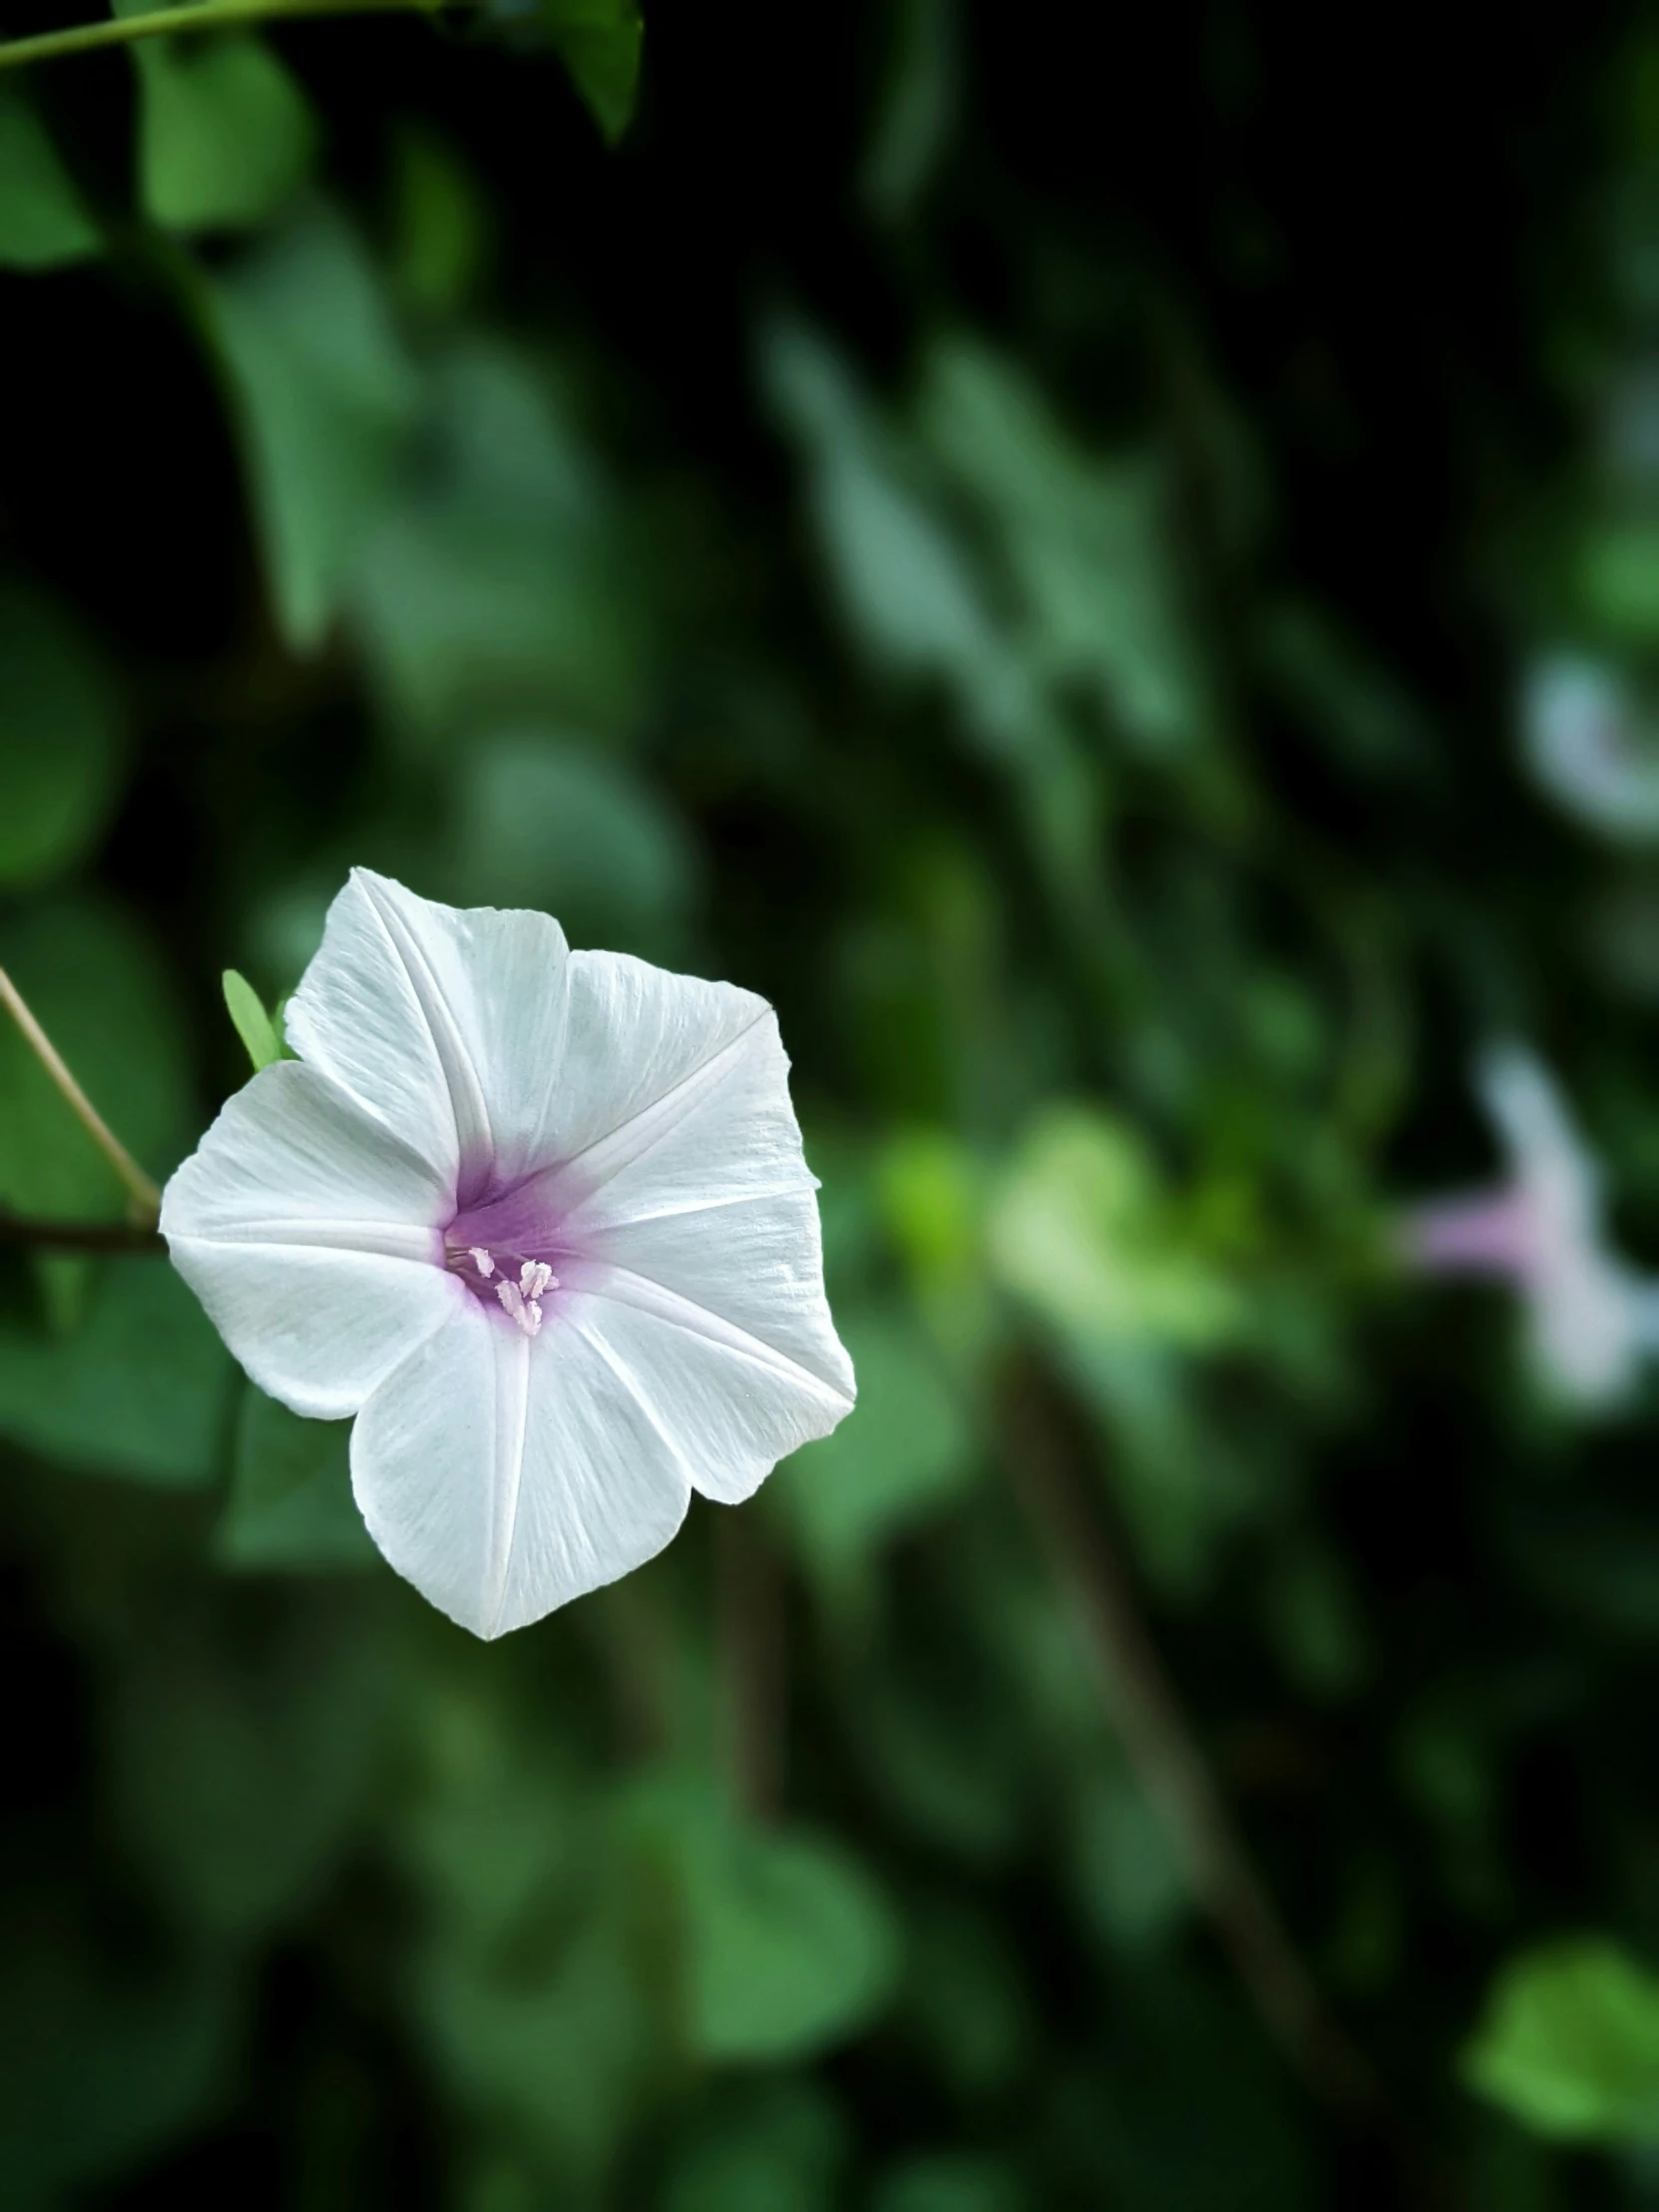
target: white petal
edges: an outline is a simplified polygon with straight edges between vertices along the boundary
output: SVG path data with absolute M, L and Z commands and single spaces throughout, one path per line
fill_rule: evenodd
M 602 1350 L 660 1429 L 673 1438 L 694 1488 L 712 1499 L 731 1504 L 751 1496 L 781 1457 L 832 1429 L 851 1408 L 855 1388 L 850 1364 L 834 1333 L 815 1266 L 798 1264 L 811 1231 L 816 1260 L 816 1206 L 810 1194 L 722 1215 L 725 1237 L 719 1256 L 697 1255 L 697 1222 L 690 1216 L 623 1234 L 617 1245 L 634 1263 L 573 1261 L 555 1306 L 561 1320 Z
M 736 986 L 673 973 L 624 954 L 578 950 L 568 958 L 563 1060 L 557 1085 L 549 1091 L 538 1141 L 541 1158 L 565 1163 L 571 1189 L 592 1189 L 661 1144 L 694 1111 L 707 1089 L 725 1087 L 752 1031 L 763 1028 L 776 1037 L 776 1020 L 765 1000 Z
M 665 1093 L 578 1157 L 559 1179 L 567 1194 L 580 1193 L 562 1225 L 574 1255 L 560 1264 L 565 1293 L 590 1292 L 601 1304 L 581 1307 L 579 1322 L 621 1360 L 642 1399 L 676 1438 L 700 1492 L 729 1503 L 750 1495 L 781 1456 L 833 1427 L 853 1402 L 853 1377 L 825 1301 L 818 1204 L 787 1087 L 788 1063 L 771 1009 L 735 992 L 721 1043 Z
M 566 1233 L 580 1244 L 617 1226 L 718 1209 L 737 1203 L 816 1191 L 788 1091 L 788 1062 L 773 1011 L 749 993 L 731 993 L 737 1004 L 706 1007 L 714 1047 L 617 1127 L 570 1158 L 558 1177 Z
M 286 1061 L 265 1069 L 231 1100 L 164 1193 L 161 1224 L 176 1264 L 249 1374 L 267 1391 L 305 1416 L 338 1417 L 353 1411 L 384 1377 L 469 1295 L 443 1268 L 438 1220 L 446 1197 L 431 1169 L 308 1068 Z
M 1560 1391 L 1588 1406 L 1612 1406 L 1628 1393 L 1636 1380 L 1642 1353 L 1641 1284 L 1632 1273 L 1598 1255 L 1575 1255 L 1548 1271 L 1538 1282 L 1529 1310 L 1534 1351 L 1541 1367 Z
M 1499 1133 L 1517 1181 L 1530 1194 L 1539 1213 L 1541 1234 L 1563 1248 L 1597 1241 L 1600 1212 L 1600 1173 L 1596 1160 L 1578 1134 L 1556 1086 L 1545 1068 L 1526 1050 L 1509 1044 L 1487 1052 L 1477 1074 L 1485 1105 Z
M 549 1312 L 547 1327 L 533 1340 L 468 1296 L 448 1327 L 418 1349 L 364 1405 L 352 1432 L 350 1451 L 354 1493 L 370 1533 L 392 1566 L 457 1623 L 487 1638 L 521 1626 L 642 1564 L 671 1540 L 688 1509 L 689 1481 L 678 1451 L 600 1351 L 564 1320 L 563 1303 Z
M 541 1162 L 537 1144 L 560 1063 L 565 1021 L 565 938 L 553 919 L 538 912 L 453 908 L 420 898 L 387 878 L 357 868 L 332 904 L 321 946 L 286 1011 L 287 1036 L 301 1057 L 333 1078 L 376 1118 L 416 1148 L 466 1201 L 488 1168 L 509 1180 Z

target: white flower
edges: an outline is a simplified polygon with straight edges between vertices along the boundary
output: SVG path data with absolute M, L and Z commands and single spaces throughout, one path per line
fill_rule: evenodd
M 852 1403 L 853 1378 L 825 1299 L 815 1181 L 805 1165 L 775 1014 L 746 990 L 669 973 L 625 955 L 571 950 L 543 913 L 443 907 L 360 869 L 332 903 L 323 940 L 287 1010 L 287 1037 L 300 1058 L 265 1068 L 230 1103 L 166 1190 L 161 1223 L 174 1260 L 257 1384 L 303 1416 L 357 1416 L 349 1447 L 354 1494 L 372 1537 L 392 1565 L 453 1619 L 486 1637 L 523 1625 L 654 1556 L 682 1524 L 692 1490 L 726 1503 L 749 1497 L 780 1457 L 834 1427 Z
M 1588 1406 L 1611 1406 L 1628 1393 L 1643 1360 L 1659 1347 L 1659 1287 L 1630 1268 L 1611 1248 L 1604 1234 L 1599 1167 L 1576 1131 L 1549 1075 L 1530 1054 L 1509 1045 L 1489 1052 L 1479 1066 L 1479 1087 L 1508 1161 L 1508 1180 L 1491 1191 L 1431 1202 L 1413 1209 L 1402 1226 L 1406 1257 L 1429 1272 L 1484 1275 L 1514 1284 L 1525 1300 L 1532 1357 L 1559 1392 Z
M 1522 727 L 1525 755 L 1537 781 L 1569 814 L 1610 837 L 1632 843 L 1652 842 L 1659 833 L 1659 747 L 1650 717 L 1625 683 L 1604 666 L 1581 657 L 1560 655 L 1543 661 L 1529 675 L 1523 700 Z

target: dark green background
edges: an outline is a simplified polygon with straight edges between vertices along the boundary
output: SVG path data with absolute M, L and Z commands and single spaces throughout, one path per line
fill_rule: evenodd
M 1555 2043 L 1505 2108 L 1466 2089 L 1459 2060 L 1501 1968 L 1565 1937 L 1658 1951 L 1659 1393 L 1596 1417 L 1550 1396 L 1507 1298 L 1409 1278 L 1389 1258 L 1398 1207 L 1494 1172 L 1469 1072 L 1493 1035 L 1523 1035 L 1553 1070 L 1605 1169 L 1613 1233 L 1634 1265 L 1659 1260 L 1659 850 L 1574 824 L 1527 777 L 1518 702 L 1541 656 L 1571 648 L 1639 686 L 1659 668 L 1659 30 L 1636 9 L 1024 8 L 964 0 L 654 7 L 637 116 L 610 150 L 546 37 L 617 121 L 623 10 L 542 20 L 326 21 L 236 44 L 111 53 L 0 79 L 0 956 L 122 1137 L 162 1176 L 248 1071 L 219 994 L 228 964 L 279 999 L 355 861 L 445 900 L 545 905 L 572 936 L 743 983 L 778 1004 L 824 1212 L 830 1295 L 863 1384 L 858 1411 L 737 1515 L 702 1506 L 662 1560 L 500 1646 L 475 1645 L 393 1580 L 351 1516 L 341 1430 L 309 1428 L 250 1392 L 164 1261 L 0 1250 L 0 1618 L 7 1714 L 0 1866 L 0 2203 L 686 2212 L 1272 2212 L 1392 2205 L 1528 2212 L 1659 2204 L 1659 1989 L 1613 1961 L 1538 1997 Z M 1052 1470 L 1126 1569 L 1192 1734 L 1327 2000 L 1385 2084 L 1378 2111 L 1333 2110 L 1266 2035 L 1112 1730 L 1069 1573 L 1032 1518 L 1031 1466 Z M 0 1037 L 0 1206 L 53 1221 L 119 1221 L 122 1194 L 8 1031 Z M 1548 2132 L 1551 2083 L 1584 2074 L 1587 2144 Z M 70 19 L 8 0 L 8 36 Z

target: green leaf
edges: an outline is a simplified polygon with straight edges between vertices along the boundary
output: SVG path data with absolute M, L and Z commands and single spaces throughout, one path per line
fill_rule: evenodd
M 1480 2026 L 1462 2052 L 1462 2075 L 1471 2088 L 1541 2134 L 1567 2140 L 1645 2143 L 1659 2142 L 1659 1978 L 1638 1965 L 1608 1939 L 1589 1937 L 1542 1945 L 1511 1960 L 1498 1976 Z
M 20 93 L 8 89 L 0 92 L 0 267 L 33 272 L 84 260 L 101 252 L 104 239 L 38 116 Z
M 1590 530 L 1579 548 L 1573 578 L 1578 602 L 1591 621 L 1609 637 L 1641 647 L 1649 644 L 1659 632 L 1659 527 L 1648 517 L 1613 519 Z
M 1003 1180 L 989 1223 L 990 1253 L 995 1275 L 1051 1321 L 1089 1341 L 1144 1341 L 1199 1350 L 1227 1339 L 1241 1324 L 1240 1302 L 1232 1286 L 1197 1252 L 1164 1198 L 1149 1154 L 1132 1128 L 1093 1108 L 1053 1107 L 1046 1112 L 1022 1143 Z
M 54 602 L 22 586 L 0 584 L 0 885 L 29 886 L 65 870 L 90 850 L 105 828 L 118 794 L 124 747 L 123 705 L 94 640 Z
M 446 142 L 412 124 L 399 133 L 396 149 L 396 231 L 391 260 L 398 301 L 419 313 L 439 319 L 459 312 L 476 286 L 488 259 L 492 233 L 492 211 L 477 182 Z
M 1032 2212 L 1032 2202 L 1013 2175 L 1000 2164 L 963 2153 L 943 2152 L 908 2159 L 888 2171 L 877 2187 L 870 2203 L 870 2212 Z
M 456 902 L 538 907 L 555 912 L 573 939 L 654 956 L 672 954 L 699 886 L 698 854 L 687 828 L 649 780 L 628 764 L 562 738 L 558 732 L 527 725 L 505 729 L 466 749 L 444 830 L 449 890 Z
M 324 1571 L 372 1566 L 378 1557 L 352 1497 L 348 1461 L 349 1423 L 302 1419 L 252 1386 L 245 1395 L 239 1418 L 229 1501 L 216 1535 L 216 1552 L 227 1565 L 262 1570 Z
M 0 2070 L 0 2200 L 15 2212 L 57 2206 L 153 2157 L 209 2111 L 224 2087 L 238 2039 L 241 1975 L 235 1961 L 205 1952 L 112 1944 L 89 1892 L 81 1891 L 90 1909 L 79 1915 L 59 1891 L 35 1894 L 14 1875 L 8 1883 L 6 1919 L 0 1930 L 0 2014 L 9 2023 L 6 2066 Z
M 1031 667 L 1043 682 L 1092 690 L 1113 726 L 1149 753 L 1169 753 L 1202 732 L 1207 718 L 1198 646 L 1185 619 L 1172 556 L 1164 475 L 1148 455 L 1102 458 L 1077 446 L 1023 373 L 985 346 L 954 339 L 933 350 L 918 411 L 919 425 L 951 473 L 984 509 L 1022 609 L 1021 636 Z
M 220 1474 L 224 1414 L 233 1372 L 229 1356 L 195 1298 L 164 1258 L 122 1257 L 102 1264 L 86 1319 L 72 1335 L 56 1335 L 16 1323 L 0 1323 L 0 1436 L 77 1470 L 128 1477 L 169 1488 L 202 1487 Z
M 241 1039 L 249 1053 L 256 1073 L 281 1056 L 281 1048 L 273 1019 L 251 984 L 236 969 L 226 969 L 223 975 L 223 990 L 228 1011 Z
M 331 211 L 312 207 L 225 274 L 200 278 L 196 295 L 231 388 L 270 587 L 282 631 L 295 651 L 319 646 L 393 487 L 398 462 L 418 409 L 418 384 L 398 341 L 373 266 L 353 232 Z
M 487 727 L 514 713 L 566 715 L 576 728 L 603 732 L 632 725 L 648 692 L 649 638 L 641 635 L 638 567 L 625 573 L 615 530 L 615 500 L 570 412 L 542 365 L 504 346 L 470 338 L 449 348 L 432 364 L 433 408 L 423 473 L 375 534 L 353 591 L 353 616 L 387 702 L 419 736 Z
M 255 35 L 238 33 L 201 42 L 148 41 L 134 49 L 141 90 L 139 137 L 140 198 L 147 213 L 165 228 L 182 231 L 249 227 L 270 219 L 294 197 L 313 166 L 318 134 L 308 104 L 288 70 Z
M 929 2072 L 964 2105 L 1008 2088 L 1041 2038 L 1030 1995 L 1022 1981 L 1018 1948 L 987 1911 L 953 1900 L 946 1891 L 936 1890 L 913 1902 L 907 1926 L 907 1969 L 896 2023 L 923 2052 Z
M 831 1434 L 795 1452 L 777 1471 L 773 1486 L 811 1562 L 832 1576 L 863 1560 L 898 1532 L 937 1511 L 960 1494 L 975 1471 L 963 1408 L 928 1347 L 902 1312 L 875 1309 L 847 1316 L 841 1329 L 859 1385 L 856 1409 Z
M 142 1165 L 160 1180 L 187 1148 L 196 1122 L 183 1032 L 165 972 L 133 919 L 103 901 L 54 898 L 0 920 L 0 960 L 87 1094 Z M 9 1018 L 0 1023 L 0 1205 L 37 1217 L 61 1220 L 122 1220 L 127 1206 L 124 1187 Z
M 644 31 L 637 0 L 488 0 L 489 12 L 504 29 L 544 39 L 555 48 L 606 140 L 614 145 L 630 121 L 636 104 Z
M 1116 1761 L 1101 1760 L 1090 1773 L 1080 1776 L 1070 1837 L 1075 1889 L 1088 1914 L 1112 1943 L 1128 1954 L 1155 1952 L 1184 1923 L 1190 1906 L 1188 1888 L 1165 1825 L 1133 1774 Z
M 893 1990 L 899 1959 L 898 1932 L 890 1911 L 863 1871 L 836 1844 L 802 1833 L 746 1832 L 717 1818 L 686 1822 L 683 1837 L 689 1962 L 690 2036 L 696 2048 L 711 2061 L 775 2061 L 806 2057 L 845 2041 L 878 2014 Z
M 385 1739 L 389 1683 L 384 1654 L 349 1591 L 316 1588 L 294 1593 L 281 1609 L 250 1608 L 246 1590 L 196 1586 L 172 1600 L 158 1592 L 155 1614 L 120 1652 L 108 1687 L 111 1791 L 119 1827 L 158 1892 L 185 1926 L 211 1938 L 238 1940 L 299 1917 L 315 1898 L 349 1843 L 379 1778 L 377 1754 Z
M 482 1957 L 446 1939 L 434 1945 L 417 1976 L 414 1991 L 430 2039 L 455 2087 L 490 2130 L 530 2144 L 564 2182 L 556 2201 L 587 2207 L 615 2201 L 600 2185 L 611 2164 L 638 2124 L 643 2087 L 660 2055 L 657 2020 L 643 1988 L 626 1905 L 613 1891 L 588 1899 L 550 1957 L 545 1936 L 525 1962 L 510 1949 Z M 548 2200 L 539 2195 L 525 2202 L 536 2208 Z
M 548 0 L 549 22 L 555 46 L 607 141 L 614 144 L 626 129 L 636 106 L 644 33 L 643 22 L 635 0 Z
M 661 2212 L 830 2212 L 840 2199 L 839 2181 L 847 2161 L 847 2128 L 826 2090 L 814 2081 L 766 2080 L 742 2086 L 721 2105 L 712 2121 L 705 2119 L 674 2163 L 661 2202 Z
M 1009 758 L 1028 752 L 1044 716 L 1036 690 L 997 615 L 973 551 L 952 528 L 927 473 L 877 419 L 844 363 L 823 340 L 796 322 L 779 322 L 767 334 L 764 365 L 776 408 L 809 462 L 816 522 L 832 584 L 848 627 L 874 665 L 899 679 L 935 679 L 954 693 L 965 719 L 991 751 Z

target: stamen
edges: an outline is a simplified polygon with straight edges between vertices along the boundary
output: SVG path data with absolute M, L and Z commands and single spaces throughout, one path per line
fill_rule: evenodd
M 535 1299 L 526 1299 L 517 1287 L 506 1280 L 497 1285 L 497 1296 L 504 1309 L 528 1337 L 536 1337 L 542 1325 L 542 1309 Z
M 550 1265 L 544 1262 L 527 1262 L 521 1267 L 519 1288 L 526 1301 L 537 1301 L 549 1287 L 557 1287 Z
M 489 1253 L 484 1248 L 472 1247 L 469 1253 L 481 1277 L 488 1280 L 494 1273 L 494 1263 Z

